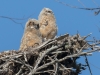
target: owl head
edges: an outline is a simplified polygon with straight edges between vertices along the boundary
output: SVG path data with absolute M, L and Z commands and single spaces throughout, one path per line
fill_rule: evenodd
M 39 30 L 39 24 L 38 20 L 34 19 L 29 19 L 27 23 L 26 22 L 26 26 L 25 29 L 28 30 L 33 30 L 34 29 Z
M 51 9 L 47 8 L 43 8 L 41 12 L 41 13 L 46 15 L 53 14 L 53 11 Z

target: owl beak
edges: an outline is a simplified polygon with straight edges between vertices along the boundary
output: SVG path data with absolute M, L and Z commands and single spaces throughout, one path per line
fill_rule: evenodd
M 34 28 L 32 25 L 31 28 Z

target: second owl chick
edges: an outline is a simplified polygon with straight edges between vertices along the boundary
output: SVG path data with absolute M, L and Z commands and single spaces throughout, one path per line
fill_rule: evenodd
M 39 24 L 38 20 L 34 19 L 32 19 L 28 20 L 28 22 L 26 24 L 23 36 L 21 42 L 20 49 L 18 50 L 24 50 L 30 47 L 35 47 L 35 45 L 40 45 L 42 43 L 42 39 L 39 29 Z
M 38 20 L 39 20 L 40 32 L 43 38 L 50 39 L 52 39 L 56 36 L 57 32 L 56 20 L 54 14 L 52 10 L 48 8 L 43 8 L 39 15 Z

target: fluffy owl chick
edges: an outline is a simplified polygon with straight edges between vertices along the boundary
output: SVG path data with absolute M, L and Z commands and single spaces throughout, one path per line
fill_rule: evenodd
M 24 50 L 31 47 L 36 47 L 36 46 L 41 44 L 42 43 L 42 39 L 39 29 L 39 24 L 38 20 L 34 19 L 32 19 L 28 20 L 28 22 L 26 24 L 23 36 L 21 42 L 20 49 L 18 50 Z
M 56 20 L 54 14 L 52 10 L 48 8 L 43 8 L 39 15 L 38 20 L 39 20 L 40 32 L 43 38 L 50 39 L 52 39 L 56 36 L 57 32 Z

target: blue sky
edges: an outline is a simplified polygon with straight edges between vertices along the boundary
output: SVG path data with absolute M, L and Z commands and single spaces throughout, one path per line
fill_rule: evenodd
M 17 50 L 19 49 L 20 43 L 21 37 L 22 39 L 24 29 L 22 28 L 24 27 L 26 22 L 29 18 L 33 18 L 38 19 L 38 16 L 41 10 L 45 7 L 47 7 L 53 10 L 54 13 L 56 18 L 58 29 L 58 35 L 56 36 L 62 35 L 68 33 L 71 35 L 75 35 L 77 32 L 77 31 L 83 36 L 85 36 L 89 34 L 90 33 L 92 33 L 91 37 L 87 38 L 90 40 L 94 40 L 91 38 L 94 37 L 99 40 L 100 40 L 100 33 L 97 26 L 99 26 L 100 28 L 100 14 L 96 16 L 94 15 L 94 11 L 90 11 L 86 10 L 72 8 L 61 4 L 57 2 L 54 0 L 7 0 L 4 0 L 0 1 L 0 16 L 4 16 L 13 18 L 24 19 L 22 20 L 16 20 L 17 23 L 22 23 L 22 25 L 14 23 L 14 22 L 8 19 L 0 17 L 0 51 L 13 50 L 11 49 Z M 85 8 L 83 7 L 92 8 L 99 7 L 100 3 L 100 0 L 81 0 L 81 2 L 80 2 L 77 0 L 59 0 L 66 3 L 74 6 Z M 93 64 L 98 67 L 100 68 L 100 60 L 98 60 L 98 58 L 100 55 L 100 53 L 99 52 L 95 52 L 91 57 L 89 55 L 88 59 L 91 64 L 90 63 L 90 65 L 93 75 L 100 75 L 100 69 L 98 69 L 92 65 Z M 81 75 L 90 75 L 88 68 L 86 69 L 88 70 L 83 71 Z M 85 60 L 84 57 L 80 59 L 79 62 L 81 62 L 85 63 L 84 60 Z M 84 5 L 81 4 L 83 3 Z M 96 2 L 93 2 L 94 1 Z

